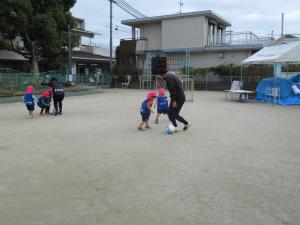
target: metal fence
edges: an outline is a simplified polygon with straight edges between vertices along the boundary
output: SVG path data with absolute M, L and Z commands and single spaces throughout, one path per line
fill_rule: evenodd
M 45 85 L 50 83 L 51 78 L 55 77 L 58 81 L 62 83 L 66 86 L 66 91 L 72 91 L 89 90 L 97 88 L 106 88 L 111 87 L 112 80 L 110 75 L 103 74 L 96 78 L 95 75 L 86 76 L 78 75 L 74 76 L 73 81 L 69 80 L 69 76 L 63 71 L 50 71 L 42 73 L 36 75 L 29 73 L 23 73 L 16 71 L 8 69 L 0 69 L 0 96 L 5 96 L 22 95 L 27 85 L 33 85 L 37 93 L 38 93 L 45 89 Z
M 64 72 L 60 71 L 51 71 L 44 73 L 36 74 L 28 73 L 24 73 L 16 71 L 9 69 L 5 69 L 1 68 L 0 71 L 0 96 L 6 96 L 21 95 L 24 91 L 26 88 L 26 86 L 30 85 L 34 86 L 35 90 L 38 92 L 45 89 L 45 86 L 41 84 L 44 83 L 50 83 L 50 79 L 55 76 L 59 81 L 60 82 L 66 83 L 66 76 Z
M 112 76 L 108 74 L 101 74 L 98 78 L 95 74 L 85 75 L 75 75 L 71 81 L 64 71 L 51 71 L 37 75 L 35 75 L 28 73 L 22 73 L 7 69 L 0 69 L 0 96 L 8 96 L 22 94 L 28 85 L 33 85 L 37 91 L 42 90 L 46 87 L 40 84 L 43 83 L 49 83 L 51 78 L 55 77 L 66 85 L 66 91 L 90 90 L 98 88 L 119 88 L 142 89 L 157 89 L 161 87 L 165 87 L 165 83 L 160 81 L 158 76 L 152 75 L 141 75 L 119 76 Z M 257 86 L 262 79 L 268 77 L 254 76 L 218 76 L 210 74 L 212 75 L 209 75 L 184 76 L 183 83 L 186 91 L 202 90 L 211 91 L 223 91 L 230 88 L 233 80 L 243 80 L 243 89 L 248 90 L 255 90 Z
M 233 80 L 243 80 L 243 88 L 249 90 L 255 90 L 260 81 L 265 78 L 269 78 L 271 76 L 228 76 L 206 75 L 197 75 L 195 76 L 183 76 L 184 78 L 183 80 L 186 87 L 185 89 L 191 90 L 202 91 L 223 91 L 230 88 Z M 127 81 L 127 78 L 124 76 L 118 77 L 112 80 L 112 88 L 122 88 L 122 85 L 124 88 L 137 89 L 156 89 L 160 87 L 165 87 L 165 82 L 160 82 L 158 76 L 152 75 L 154 76 L 144 75 L 130 75 L 131 79 L 128 86 L 124 85 Z
M 112 78 L 110 75 L 106 74 L 101 74 L 98 76 L 95 75 L 95 74 L 94 74 L 87 75 L 76 75 L 74 81 L 74 85 L 78 87 L 78 88 L 81 87 L 86 89 L 99 88 L 110 88 L 112 84 Z
M 230 89 L 233 80 L 235 80 L 242 81 L 243 85 L 243 89 L 247 90 L 251 90 L 255 91 L 260 81 L 265 78 L 269 78 L 271 76 L 223 76 L 207 75 L 205 76 L 195 76 L 194 79 L 194 90 L 216 91 L 223 91 L 229 89 Z

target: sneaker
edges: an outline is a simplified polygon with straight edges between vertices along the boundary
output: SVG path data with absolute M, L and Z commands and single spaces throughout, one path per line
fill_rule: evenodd
M 181 131 L 179 127 L 175 127 L 175 132 L 180 132 Z
M 147 129 L 151 129 L 152 128 L 148 125 L 144 127 Z
M 158 119 L 157 120 L 156 118 L 155 123 L 158 124 Z
M 189 129 L 188 128 L 192 125 L 189 123 L 188 124 L 184 126 L 183 130 L 185 131 Z
M 60 115 L 62 115 L 62 112 L 57 113 Z
M 138 130 L 141 131 L 143 130 L 142 127 L 138 127 Z

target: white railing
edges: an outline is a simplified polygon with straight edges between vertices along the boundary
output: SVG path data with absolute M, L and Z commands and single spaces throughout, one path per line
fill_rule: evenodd
M 260 37 L 251 32 L 235 32 L 229 31 L 224 34 L 220 37 L 216 37 L 216 41 L 215 41 L 210 37 L 208 37 L 208 46 L 212 47 L 215 46 L 230 46 L 249 45 L 256 45 L 267 46 L 271 44 L 272 43 L 272 39 L 268 37 Z

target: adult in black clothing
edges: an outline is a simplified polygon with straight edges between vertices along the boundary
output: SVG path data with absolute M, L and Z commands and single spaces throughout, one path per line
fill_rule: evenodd
M 63 84 L 56 81 L 58 80 L 54 77 L 52 77 L 50 81 L 50 83 L 46 83 L 42 82 L 41 85 L 45 85 L 51 87 L 52 89 L 52 94 L 54 105 L 55 111 L 55 115 L 62 114 L 62 103 L 65 96 L 64 91 Z
M 167 72 L 165 69 L 161 68 L 159 70 L 160 79 L 166 81 L 166 85 L 169 92 L 170 92 L 170 96 L 171 100 L 168 113 L 169 120 L 171 121 L 175 128 L 175 131 L 179 131 L 176 120 L 184 124 L 184 126 L 183 130 L 187 130 L 191 124 L 188 122 L 181 116 L 179 114 L 185 101 L 186 100 L 181 81 L 180 80 L 173 72 Z
M 55 115 L 60 114 L 61 116 L 62 112 L 62 103 L 65 96 L 64 91 L 63 84 L 59 83 L 58 83 L 56 78 L 51 78 L 50 82 L 51 80 L 50 86 L 52 87 L 53 99 L 55 111 Z

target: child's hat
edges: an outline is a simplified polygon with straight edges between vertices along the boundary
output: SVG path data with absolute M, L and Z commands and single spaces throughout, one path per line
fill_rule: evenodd
M 32 85 L 28 85 L 30 86 L 27 86 L 26 91 L 27 94 L 30 94 L 34 92 L 34 87 Z
M 43 96 L 47 98 L 50 98 L 52 91 L 51 87 L 50 89 L 49 87 L 47 90 L 42 93 L 42 97 Z
M 165 89 L 164 88 L 160 88 L 159 90 L 159 94 L 163 95 L 164 93 L 165 95 Z
M 157 95 L 155 91 L 150 91 L 147 96 L 147 99 L 153 97 L 155 97 L 156 99 Z

